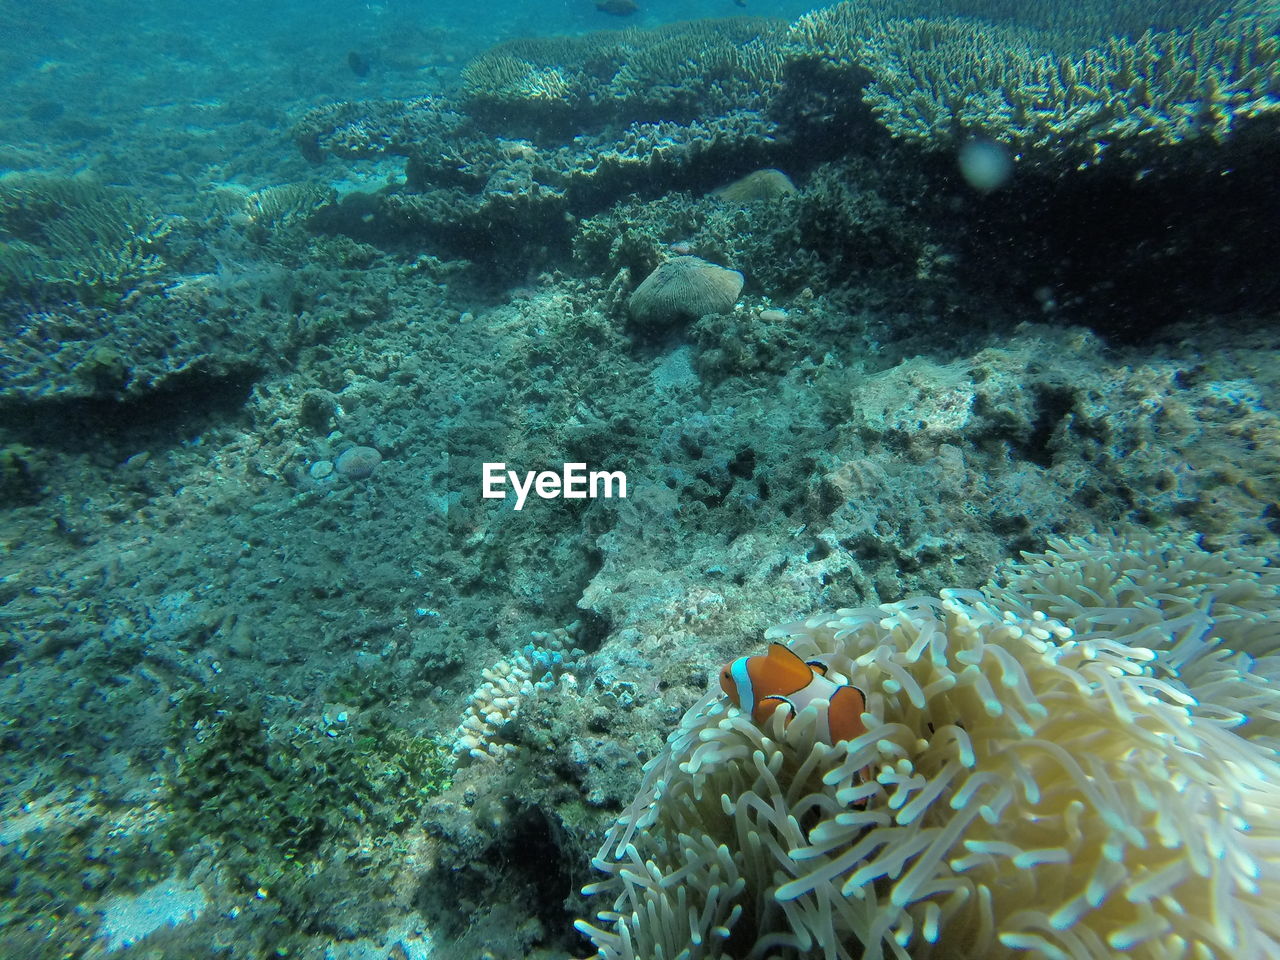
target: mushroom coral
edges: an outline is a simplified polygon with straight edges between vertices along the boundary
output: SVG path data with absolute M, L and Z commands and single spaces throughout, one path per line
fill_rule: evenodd
M 635 321 L 649 327 L 661 327 L 685 319 L 698 319 L 706 314 L 731 312 L 745 281 L 740 272 L 727 269 L 693 256 L 679 256 L 663 262 L 636 288 L 628 302 L 629 312 Z
M 1250 736 L 1242 706 L 1276 712 L 1275 682 L 1252 668 L 1276 647 L 1276 577 L 1261 560 L 1209 554 L 1191 542 L 1160 547 L 1144 536 L 1066 541 L 1012 569 L 1004 585 L 842 611 L 767 631 L 806 658 L 823 658 L 835 680 L 851 680 L 867 693 L 866 735 L 830 746 L 818 740 L 814 706 L 791 718 L 782 708 L 761 729 L 716 692 L 695 703 L 646 770 L 639 794 L 609 833 L 593 864 L 609 876 L 585 890 L 612 898 L 594 924 L 578 922 L 604 958 L 921 957 L 1176 958 L 1280 958 L 1280 799 L 1280 764 L 1267 736 Z M 1232 652 L 1226 641 L 1242 637 L 1252 649 Z M 1224 706 L 1202 699 L 1208 691 L 1228 698 Z

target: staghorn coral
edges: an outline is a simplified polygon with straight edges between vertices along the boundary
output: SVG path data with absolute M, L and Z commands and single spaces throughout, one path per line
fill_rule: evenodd
M 1013 573 L 1018 585 L 1061 583 L 1067 595 L 1090 596 L 1090 571 L 1152 571 L 1149 578 L 1187 585 L 1169 611 L 1174 620 L 1153 622 L 1102 583 L 1096 595 L 1114 615 L 1072 627 L 1045 614 L 1013 590 L 960 591 L 822 616 L 768 632 L 806 657 L 822 656 L 838 677 L 853 677 L 868 694 L 868 734 L 829 748 L 815 737 L 816 712 L 772 719 L 762 730 L 714 693 L 692 707 L 648 769 L 639 795 L 610 832 L 594 864 L 610 878 L 586 889 L 613 898 L 596 925 L 580 922 L 604 958 L 816 956 L 832 958 L 1037 955 L 1059 958 L 1280 956 L 1270 905 L 1280 894 L 1280 806 L 1273 793 L 1280 768 L 1274 751 L 1232 729 L 1238 721 L 1192 695 L 1180 671 L 1213 654 L 1213 642 L 1192 643 L 1175 628 L 1179 605 L 1213 593 L 1248 594 L 1247 607 L 1277 609 L 1274 579 L 1255 558 L 1204 559 L 1185 543 L 1154 550 L 1149 543 L 1098 539 L 1030 560 Z M 1244 676 L 1251 664 L 1239 659 L 1228 666 Z M 1132 610 L 1137 629 L 1126 629 L 1122 610 Z M 1143 594 L 1145 604 L 1161 605 L 1163 597 Z M 1221 630 L 1237 622 L 1227 610 Z
M 932 145 L 949 143 L 972 132 L 991 132 L 997 122 L 1012 125 L 1018 116 L 1051 113 L 1061 87 L 1047 87 L 1045 97 L 1034 103 L 1022 93 L 1024 75 L 1037 58 L 1048 55 L 1044 37 L 1029 29 L 965 18 L 953 17 L 890 20 L 862 42 L 858 54 L 859 65 L 869 70 L 874 80 L 863 90 L 863 99 L 893 135 Z

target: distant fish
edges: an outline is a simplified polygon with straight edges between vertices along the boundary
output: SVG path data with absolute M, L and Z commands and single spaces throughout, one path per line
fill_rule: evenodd
M 746 0 L 733 0 L 734 4 L 739 7 L 745 8 L 747 5 Z
M 366 77 L 369 73 L 371 64 L 368 58 L 358 52 L 353 50 L 348 53 L 347 58 L 347 62 L 349 67 L 354 74 L 360 77 Z
M 48 123 L 58 119 L 64 114 L 65 106 L 61 101 L 49 100 L 41 100 L 27 107 L 27 114 L 30 119 L 40 123 Z
M 612 15 L 621 17 L 634 14 L 639 8 L 635 0 L 596 0 L 595 5 L 597 10 Z

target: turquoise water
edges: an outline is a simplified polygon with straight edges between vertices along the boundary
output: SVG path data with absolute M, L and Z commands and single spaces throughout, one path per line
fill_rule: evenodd
M 1271 5 L 1002 3 L 991 0 L 810 4 L 574 0 L 552 4 L 132 5 L 0 3 L 0 743 L 0 958 L 364 958 L 1174 956 L 1183 941 L 1215 957 L 1280 957 L 1264 906 L 1280 893 L 1275 716 L 1280 361 L 1275 334 L 1280 296 L 1280 21 Z M 795 680 L 755 674 L 731 711 L 721 668 L 782 639 L 830 674 L 812 714 Z M 822 726 L 848 686 L 858 690 L 858 722 Z M 967 802 L 995 781 L 1019 784 L 966 821 Z

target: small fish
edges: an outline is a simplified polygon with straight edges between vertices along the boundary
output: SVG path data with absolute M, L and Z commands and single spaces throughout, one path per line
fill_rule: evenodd
M 348 67 L 356 76 L 363 77 L 367 76 L 370 71 L 371 64 L 368 58 L 357 51 L 353 50 L 348 53 L 347 58 Z
M 595 5 L 596 9 L 607 14 L 621 17 L 634 14 L 639 8 L 635 0 L 596 0 Z
M 744 8 L 747 6 L 746 0 L 733 0 L 734 4 L 739 7 Z
M 825 727 L 823 740 L 831 744 L 852 739 L 867 731 L 861 718 L 867 701 L 863 691 L 851 685 L 838 683 L 826 677 L 827 666 L 820 661 L 805 661 L 785 645 L 773 642 L 765 654 L 741 657 L 724 666 L 720 675 L 721 686 L 732 703 L 750 714 L 757 725 L 763 725 L 781 704 L 790 704 L 793 717 L 815 700 L 825 700 L 828 704 L 820 718 L 820 724 Z

